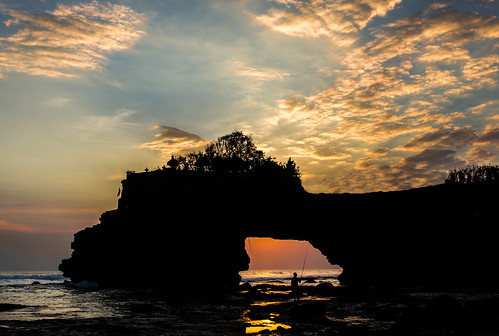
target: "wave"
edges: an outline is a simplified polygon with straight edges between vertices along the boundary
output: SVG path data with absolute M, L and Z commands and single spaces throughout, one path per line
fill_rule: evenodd
M 51 284 L 62 283 L 70 278 L 63 277 L 62 273 L 54 272 L 0 272 L 0 286 L 23 285 L 30 285 L 34 283 L 47 284 Z
M 293 270 L 252 270 L 239 272 L 242 278 L 240 282 L 284 282 L 288 280 L 293 277 L 293 273 L 297 272 L 300 277 L 301 275 L 301 271 Z M 342 269 L 340 268 L 335 268 L 331 269 L 317 269 L 305 270 L 302 275 L 304 279 L 336 279 L 340 273 L 341 275 Z

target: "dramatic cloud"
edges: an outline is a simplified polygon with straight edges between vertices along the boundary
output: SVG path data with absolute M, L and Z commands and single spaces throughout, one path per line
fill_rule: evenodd
M 461 129 L 451 129 L 441 128 L 433 132 L 429 132 L 422 135 L 413 139 L 403 147 L 409 148 L 414 147 L 434 147 L 438 146 L 449 147 L 463 147 L 472 145 L 477 139 L 477 135 L 476 130 L 470 127 L 468 127 Z
M 451 150 L 435 149 L 427 149 L 416 155 L 408 157 L 395 164 L 385 164 L 378 162 L 373 162 L 362 169 L 356 169 L 351 171 L 340 177 L 329 178 L 325 178 L 322 182 L 326 184 L 331 192 L 345 191 L 356 192 L 365 192 L 379 190 L 391 190 L 408 189 L 420 185 L 426 185 L 439 184 L 443 182 L 447 175 L 448 169 L 463 166 L 466 162 L 456 157 L 455 152 Z
M 475 164 L 481 164 L 488 163 L 496 157 L 496 154 L 491 153 L 485 149 L 480 147 L 474 147 L 466 153 L 466 158 L 470 161 Z
M 67 5 L 59 4 L 56 9 L 50 12 L 38 12 L 32 13 L 7 8 L 0 4 L 0 11 L 11 18 L 3 23 L 10 28 L 17 28 L 16 32 L 9 36 L 0 38 L 0 73 L 11 72 L 24 72 L 29 74 L 60 78 L 78 77 L 77 70 L 97 70 L 105 63 L 107 53 L 128 49 L 134 45 L 144 33 L 140 30 L 146 19 L 145 15 L 137 13 L 124 5 L 104 4 L 95 1 L 74 5 Z
M 279 0 L 271 2 L 273 6 L 266 14 L 256 16 L 256 20 L 262 24 L 267 26 L 276 31 L 292 36 L 308 38 L 316 38 L 325 37 L 333 40 L 340 45 L 351 45 L 357 38 L 357 33 L 365 27 L 370 20 L 377 16 L 384 16 L 398 4 L 403 0 L 310 0 L 306 1 L 292 0 Z
M 435 3 L 419 14 L 398 20 L 378 27 L 372 35 L 372 39 L 346 50 L 343 66 L 335 71 L 333 85 L 311 96 L 293 98 L 279 102 L 279 111 L 264 121 L 268 134 L 268 147 L 283 149 L 279 153 L 303 158 L 301 164 L 315 172 L 307 183 L 318 185 L 326 180 L 332 191 L 361 191 L 398 189 L 442 182 L 447 170 L 467 163 L 460 155 L 470 160 L 493 158 L 491 146 L 497 149 L 499 130 L 494 126 L 477 127 L 476 120 L 478 114 L 491 120 L 497 115 L 494 91 L 498 86 L 499 58 L 496 50 L 499 37 L 499 21 L 496 17 L 451 9 L 451 3 L 439 4 Z M 280 1 L 269 13 L 257 19 L 281 33 L 305 38 L 327 36 L 340 33 L 351 34 L 352 42 L 375 15 L 384 15 L 399 2 L 351 1 L 335 1 L 334 9 L 328 9 L 329 2 L 317 1 L 304 2 L 292 1 Z M 340 15 L 343 19 L 333 21 L 337 24 L 347 21 L 352 24 L 350 31 L 343 25 L 341 30 L 328 21 L 341 11 L 362 6 L 367 10 L 358 16 Z M 490 98 L 477 95 L 476 105 L 458 107 L 459 98 L 490 91 Z M 318 160 L 329 160 L 332 170 L 328 172 L 309 166 Z M 348 176 L 344 178 L 331 178 L 329 174 Z M 379 148 L 386 148 L 382 155 L 376 152 Z M 407 157 L 410 152 L 421 153 Z
M 139 145 L 139 148 L 144 148 L 159 151 L 164 162 L 168 161 L 171 156 L 172 155 L 199 151 L 205 148 L 210 142 L 205 140 L 194 134 L 183 131 L 173 127 L 163 126 L 155 126 L 155 129 L 159 130 L 160 133 L 156 134 L 157 140 Z

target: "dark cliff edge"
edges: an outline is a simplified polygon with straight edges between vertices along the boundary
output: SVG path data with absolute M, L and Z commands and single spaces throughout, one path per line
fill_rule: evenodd
M 497 185 L 479 184 L 445 184 L 411 190 L 360 194 L 310 194 L 302 188 L 299 179 L 252 173 L 218 173 L 166 169 L 143 173 L 129 173 L 122 182 L 123 190 L 117 209 L 103 213 L 99 224 L 75 233 L 72 257 L 61 262 L 60 270 L 74 282 L 93 281 L 104 287 L 176 288 L 180 287 L 220 289 L 235 289 L 240 279 L 238 272 L 247 269 L 250 261 L 244 247 L 245 237 L 267 237 L 306 240 L 321 251 L 331 263 L 340 265 L 344 270 L 340 277 L 341 284 L 353 286 L 399 286 L 488 288 L 499 286 L 499 278 L 495 269 L 498 257 L 496 228 L 499 216 L 499 189 Z

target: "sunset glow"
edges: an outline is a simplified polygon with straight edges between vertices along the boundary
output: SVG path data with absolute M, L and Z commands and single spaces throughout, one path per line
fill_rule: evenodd
M 252 135 L 258 148 L 282 163 L 292 156 L 301 171 L 304 188 L 310 192 L 361 192 L 397 190 L 442 183 L 449 170 L 471 164 L 498 164 L 499 132 L 498 102 L 499 46 L 499 12 L 496 1 L 467 0 L 442 2 L 427 0 L 167 0 L 130 1 L 126 0 L 83 0 L 57 1 L 0 0 L 0 232 L 59 233 L 74 232 L 98 223 L 100 213 L 117 207 L 117 191 L 127 170 L 141 171 L 163 166 L 171 155 L 199 150 L 213 140 L 236 129 Z M 302 259 L 300 246 L 296 251 L 289 259 Z M 0 245 L 0 257 L 11 253 Z M 272 244 L 254 242 L 264 250 Z
M 247 252 L 251 260 L 249 270 L 284 269 L 290 270 L 315 269 L 325 269 L 333 267 L 322 254 L 309 243 L 305 241 L 289 240 L 277 240 L 270 238 L 247 238 L 245 244 Z

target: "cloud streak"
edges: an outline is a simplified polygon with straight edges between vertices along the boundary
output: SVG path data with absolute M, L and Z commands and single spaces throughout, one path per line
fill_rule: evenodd
M 3 23 L 8 27 L 18 29 L 12 35 L 0 38 L 0 73 L 15 72 L 22 72 L 30 74 L 58 78 L 69 78 L 78 77 L 78 71 L 99 70 L 107 60 L 108 53 L 130 49 L 145 34 L 141 29 L 147 19 L 145 15 L 137 13 L 125 6 L 107 3 L 103 4 L 96 1 L 74 5 L 59 4 L 56 9 L 52 11 L 32 13 L 8 8 L 0 5 L 0 11 L 11 18 Z
M 156 135 L 157 140 L 141 144 L 137 147 L 158 151 L 160 152 L 163 162 L 167 162 L 171 155 L 195 152 L 204 149 L 210 142 L 203 139 L 197 135 L 173 127 L 165 126 L 155 126 L 155 129 L 160 131 Z
M 235 74 L 238 76 L 251 78 L 258 81 L 262 81 L 281 80 L 291 75 L 288 73 L 269 68 L 256 68 L 249 66 L 245 63 L 241 61 L 234 61 L 231 62 L 234 67 Z

